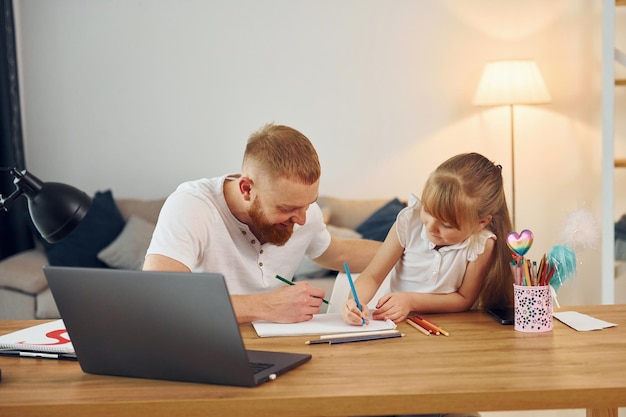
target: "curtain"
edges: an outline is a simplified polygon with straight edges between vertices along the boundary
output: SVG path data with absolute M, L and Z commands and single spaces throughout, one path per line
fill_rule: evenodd
M 0 0 L 2 11 L 0 33 L 0 167 L 16 167 L 20 170 L 25 169 L 25 163 L 21 124 L 21 119 L 14 21 L 12 0 Z M 28 218 L 27 199 L 23 197 L 17 199 L 8 211 L 0 210 L 0 259 L 30 248 L 34 247 L 32 230 Z M 0 194 L 5 197 L 11 194 L 15 189 L 12 174 L 3 170 L 0 174 Z

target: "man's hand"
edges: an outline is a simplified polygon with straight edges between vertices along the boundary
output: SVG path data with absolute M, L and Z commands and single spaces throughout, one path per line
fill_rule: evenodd
M 292 286 L 286 287 L 282 287 L 268 294 L 267 304 L 272 318 L 271 320 L 276 322 L 287 323 L 307 321 L 312 319 L 314 314 L 318 314 L 320 309 L 325 292 L 323 289 L 309 285 L 307 282 L 300 282 Z
M 280 323 L 291 323 L 307 321 L 312 319 L 314 314 L 318 314 L 325 294 L 324 289 L 312 286 L 307 282 L 299 282 L 292 286 L 285 286 L 268 293 L 249 295 L 232 296 L 235 312 L 240 324 L 257 320 L 265 320 Z

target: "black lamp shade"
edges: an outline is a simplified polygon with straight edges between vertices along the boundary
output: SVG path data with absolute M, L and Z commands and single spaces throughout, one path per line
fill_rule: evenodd
M 44 239 L 50 243 L 54 243 L 62 239 L 70 233 L 86 215 L 91 205 L 91 199 L 86 193 L 66 184 L 51 182 L 43 182 L 33 175 L 25 171 L 17 174 L 14 183 L 28 199 L 29 212 L 35 226 Z
M 62 239 L 66 236 L 77 226 L 87 213 L 91 203 L 91 199 L 83 192 L 65 184 L 49 182 L 44 184 L 39 193 L 32 198 L 28 196 L 28 204 L 31 217 L 35 226 L 44 239 L 50 243 L 54 243 Z

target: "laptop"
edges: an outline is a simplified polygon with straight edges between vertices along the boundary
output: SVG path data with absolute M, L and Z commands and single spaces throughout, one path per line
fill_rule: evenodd
M 223 275 L 215 273 L 183 273 L 138 271 L 111 269 L 45 266 L 44 270 L 49 286 L 75 350 L 79 364 L 84 373 L 252 387 L 270 380 L 310 360 L 312 355 L 284 352 L 275 352 L 245 349 Z

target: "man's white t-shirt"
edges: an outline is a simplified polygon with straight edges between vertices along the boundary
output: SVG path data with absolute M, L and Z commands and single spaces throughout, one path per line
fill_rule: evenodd
M 292 236 L 284 246 L 278 246 L 268 243 L 261 245 L 246 224 L 236 219 L 228 208 L 223 191 L 224 181 L 236 179 L 236 174 L 210 179 L 201 179 L 181 184 L 167 199 L 161 211 L 147 254 L 163 255 L 181 262 L 193 272 L 214 272 L 224 274 L 230 294 L 250 294 L 270 291 L 286 284 L 275 278 L 277 274 L 290 280 L 303 257 L 316 258 L 323 254 L 330 244 L 331 237 L 325 226 L 321 210 L 316 203 L 310 205 L 306 213 L 306 222 L 303 226 L 295 225 Z

